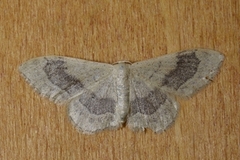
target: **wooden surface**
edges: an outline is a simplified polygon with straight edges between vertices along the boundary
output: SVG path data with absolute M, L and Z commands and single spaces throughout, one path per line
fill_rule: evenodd
M 1 58 L 0 77 L 0 160 L 48 159 L 75 160 L 97 159 L 104 160 L 145 160 L 166 159 L 170 160 L 181 159 L 216 159 L 237 160 L 240 156 L 240 101 L 239 97 L 240 81 L 240 0 L 215 0 L 211 1 L 205 0 L 182 0 L 178 1 L 172 0 L 123 0 L 119 1 L 103 0 L 41 0 L 37 1 L 21 0 L 1 0 L 0 5 L 0 54 Z M 220 73 L 209 86 L 202 90 L 195 96 L 189 99 L 178 99 L 181 109 L 174 125 L 162 134 L 156 134 L 149 130 L 145 132 L 135 133 L 125 127 L 115 131 L 107 131 L 94 135 L 85 135 L 77 131 L 71 124 L 68 118 L 65 106 L 57 106 L 48 100 L 39 96 L 24 80 L 18 73 L 18 66 L 25 61 L 38 56 L 49 55 L 57 55 L 68 56 L 90 60 L 111 63 L 121 60 L 128 60 L 132 62 L 143 60 L 174 52 L 192 48 L 210 48 L 222 52 L 226 57 Z

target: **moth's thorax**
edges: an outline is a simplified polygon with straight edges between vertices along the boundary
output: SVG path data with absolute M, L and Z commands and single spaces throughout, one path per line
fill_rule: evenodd
M 121 121 L 125 121 L 124 120 L 129 111 L 129 72 L 130 72 L 129 68 L 130 64 L 124 63 L 119 63 L 114 65 L 114 70 L 113 70 L 115 77 L 114 76 L 116 89 L 118 100 L 117 102 L 116 113 L 119 113 L 119 119 L 120 117 Z

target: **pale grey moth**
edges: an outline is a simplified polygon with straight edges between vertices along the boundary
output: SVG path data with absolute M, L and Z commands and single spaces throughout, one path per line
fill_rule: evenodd
M 175 100 L 174 96 L 190 97 L 213 80 L 211 79 L 217 74 L 224 59 L 223 55 L 216 51 L 204 49 L 193 49 L 163 56 L 131 64 L 124 62 L 118 62 L 113 65 L 66 57 L 54 56 L 39 57 L 28 61 L 20 66 L 19 70 L 32 87 L 43 96 L 48 98 L 58 104 L 64 104 L 68 105 L 68 114 L 75 127 L 85 133 L 95 133 L 107 129 L 115 129 L 121 127 L 124 122 L 134 131 L 144 130 L 146 127 L 158 133 L 163 131 L 173 123 L 179 110 L 179 105 Z

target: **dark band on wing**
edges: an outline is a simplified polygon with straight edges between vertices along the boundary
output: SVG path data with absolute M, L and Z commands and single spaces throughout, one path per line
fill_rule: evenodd
M 177 57 L 177 64 L 176 68 L 169 72 L 170 73 L 166 75 L 163 81 L 163 85 L 165 85 L 169 87 L 171 87 L 177 90 L 180 86 L 184 84 L 185 82 L 193 77 L 197 71 L 200 61 L 197 57 L 196 58 L 195 52 L 193 52 L 189 54 L 182 54 L 180 53 Z
M 66 73 L 65 70 L 68 68 L 64 66 L 65 62 L 62 60 L 50 60 L 46 59 L 47 61 L 46 65 L 43 68 L 43 70 L 46 74 L 49 80 L 49 81 L 63 90 L 64 90 L 70 94 L 74 94 L 73 91 L 79 91 L 79 89 L 83 88 L 83 86 L 81 82 L 76 78 Z
M 164 104 L 168 96 L 156 89 L 153 91 L 149 92 L 150 93 L 146 96 L 147 97 L 139 98 L 137 96 L 135 100 L 130 102 L 131 109 L 131 113 L 129 114 L 133 115 L 139 112 L 140 113 L 146 115 L 150 115 L 154 113 L 160 108 L 162 104 Z
M 83 105 L 88 109 L 90 113 L 97 115 L 99 115 L 104 114 L 108 112 L 109 113 L 113 113 L 114 115 L 116 103 L 113 99 L 107 98 L 99 98 L 93 93 L 85 93 L 81 95 L 79 99 L 79 102 Z

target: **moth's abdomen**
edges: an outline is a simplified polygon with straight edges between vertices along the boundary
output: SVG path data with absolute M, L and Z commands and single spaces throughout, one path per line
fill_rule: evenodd
M 124 122 L 127 114 L 128 114 L 129 110 L 129 64 L 123 63 L 117 63 L 119 64 L 115 64 L 114 67 L 113 75 L 115 75 L 114 80 L 115 78 L 115 82 L 117 97 L 117 101 L 116 112 L 116 116 L 119 116 L 119 120 L 123 122 Z

